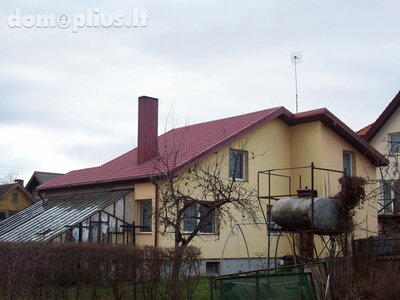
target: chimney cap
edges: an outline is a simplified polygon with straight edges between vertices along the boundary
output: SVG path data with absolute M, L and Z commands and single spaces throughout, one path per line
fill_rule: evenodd
M 144 95 L 142 96 L 141 97 L 140 95 L 139 100 L 154 100 L 158 101 L 158 98 L 148 96 Z
M 18 183 L 22 188 L 24 184 L 24 180 L 22 179 L 15 179 L 14 182 L 17 183 Z

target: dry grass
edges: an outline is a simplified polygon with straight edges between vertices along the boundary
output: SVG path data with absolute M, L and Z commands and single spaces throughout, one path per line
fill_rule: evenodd
M 331 263 L 330 266 L 332 277 L 332 283 L 333 299 L 374 299 L 378 300 L 382 299 L 386 300 L 395 299 L 399 299 L 400 295 L 400 260 L 390 259 L 392 260 L 378 260 L 367 258 L 359 258 L 355 261 L 350 258 L 344 258 Z

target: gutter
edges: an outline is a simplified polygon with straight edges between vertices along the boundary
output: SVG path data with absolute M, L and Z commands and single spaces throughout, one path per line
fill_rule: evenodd
M 159 236 L 158 238 L 159 230 L 158 214 L 159 204 L 159 187 L 157 183 L 155 183 L 155 215 L 154 213 L 155 221 L 155 228 L 154 232 L 155 234 L 154 241 L 154 245 L 155 247 L 159 247 Z

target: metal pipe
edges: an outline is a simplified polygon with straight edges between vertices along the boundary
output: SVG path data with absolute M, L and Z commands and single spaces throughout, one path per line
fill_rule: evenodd
M 314 229 L 314 171 L 315 165 L 314 167 L 314 162 L 311 162 L 311 200 L 311 220 L 312 218 L 311 228 L 312 232 Z M 311 247 L 313 250 L 314 246 L 314 236 L 312 236 L 311 241 Z M 313 253 L 311 250 L 311 258 L 313 257 Z
M 268 245 L 267 262 L 268 268 L 270 265 L 270 250 L 271 246 L 270 239 L 270 229 L 271 217 L 271 213 L 269 210 L 268 215 L 267 229 Z M 268 176 L 268 197 L 269 195 L 268 201 L 268 205 L 270 208 L 271 202 L 271 171 L 269 171 Z

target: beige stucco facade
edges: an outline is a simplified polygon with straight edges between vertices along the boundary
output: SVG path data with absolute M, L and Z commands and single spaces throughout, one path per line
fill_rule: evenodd
M 290 126 L 279 119 L 275 119 L 255 129 L 246 135 L 203 159 L 201 163 L 213 161 L 214 157 L 228 157 L 229 149 L 241 149 L 248 152 L 248 173 L 245 184 L 248 188 L 257 188 L 257 172 L 269 169 L 310 166 L 313 161 L 316 167 L 343 170 L 343 150 L 353 153 L 353 175 L 374 179 L 376 175 L 374 166 L 366 157 L 333 131 L 319 121 Z M 247 243 L 250 257 L 255 258 L 267 256 L 268 242 L 265 224 L 251 225 L 238 214 L 236 220 L 225 220 L 220 225 L 217 234 L 201 234 L 194 239 L 191 244 L 200 248 L 203 258 L 208 259 L 231 258 L 244 258 L 248 256 L 243 235 Z M 311 174 L 310 169 L 281 171 L 281 174 L 292 176 L 292 186 L 289 192 L 287 181 L 274 178 L 271 183 L 271 194 L 276 195 L 295 193 L 300 186 L 301 175 L 301 187 L 311 187 Z M 376 200 L 372 200 L 357 213 L 357 222 L 359 226 L 356 236 L 365 237 L 377 234 Z M 338 190 L 338 183 L 339 173 L 329 173 L 322 171 L 315 171 L 315 188 L 320 196 L 333 196 Z M 155 221 L 153 217 L 153 229 L 151 233 L 137 233 L 136 240 L 138 245 L 153 245 L 157 242 L 159 246 L 165 247 L 174 246 L 173 234 L 159 234 L 155 237 Z M 154 209 L 156 205 L 156 186 L 149 182 L 135 184 L 136 217 L 138 217 L 138 205 L 141 200 L 152 199 Z M 280 237 L 277 257 L 293 254 L 289 239 L 285 236 Z M 265 176 L 261 182 L 259 191 L 262 196 L 268 194 L 268 188 Z M 271 256 L 275 256 L 275 246 L 279 236 L 271 236 Z M 226 160 L 225 171 L 222 172 L 228 181 L 228 161 Z M 264 211 L 267 207 L 267 200 L 261 200 Z M 264 222 L 260 209 L 259 216 L 260 222 Z M 240 229 L 235 223 L 241 223 Z
M 387 146 L 388 139 L 388 135 L 394 133 L 400 133 L 400 108 L 397 108 L 397 109 L 392 115 L 385 123 L 375 135 L 370 142 L 370 144 L 374 146 L 376 149 L 382 153 L 388 153 L 388 144 Z
M 390 137 L 389 139 L 390 134 L 400 133 L 400 108 L 397 108 L 395 112 L 392 115 L 379 130 L 371 140 L 370 144 L 383 154 L 387 156 L 390 150 L 389 145 Z M 389 157 L 390 166 L 393 167 L 393 163 L 395 159 L 394 157 Z M 377 174 L 377 178 L 380 179 L 381 177 L 381 173 L 378 167 Z M 389 173 L 393 174 L 393 170 Z M 386 179 L 391 179 L 390 177 Z
M 386 167 L 380 167 L 376 168 L 376 176 L 379 181 L 376 186 L 378 197 L 380 204 L 378 207 L 379 234 L 391 234 L 394 228 L 394 233 L 398 233 L 398 227 L 400 222 L 398 218 L 399 206 L 396 202 L 400 177 L 399 168 L 399 153 L 391 154 L 390 151 L 390 135 L 395 134 L 400 134 L 400 108 L 397 108 L 370 140 L 370 144 L 385 156 L 389 161 L 389 165 Z M 380 181 L 384 180 L 390 188 L 383 189 L 384 184 Z

